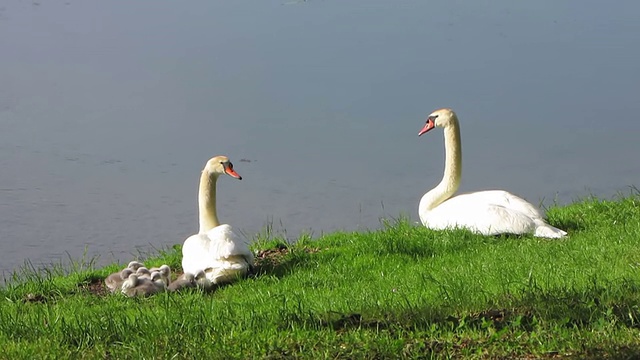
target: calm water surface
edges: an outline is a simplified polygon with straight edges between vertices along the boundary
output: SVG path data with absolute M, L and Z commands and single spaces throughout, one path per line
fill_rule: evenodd
M 444 106 L 456 109 L 462 123 L 464 170 L 462 191 L 501 188 L 515 192 L 535 203 L 564 203 L 592 194 L 608 197 L 640 183 L 640 120 L 640 37 L 640 2 L 554 1 L 291 1 L 185 2 L 166 1 L 104 2 L 76 0 L 43 2 L 5 0 L 0 2 L 0 267 L 5 274 L 28 260 L 37 265 L 99 255 L 98 262 L 127 261 L 140 252 L 180 243 L 197 229 L 196 195 L 199 172 L 210 156 L 228 154 L 245 180 L 219 180 L 219 217 L 251 237 L 270 223 L 293 239 L 300 233 L 377 228 L 381 217 L 416 216 L 418 200 L 442 177 L 443 149 L 441 130 L 418 139 L 417 134 L 431 110 Z

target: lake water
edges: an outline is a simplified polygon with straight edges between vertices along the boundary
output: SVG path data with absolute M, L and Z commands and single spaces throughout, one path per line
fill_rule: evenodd
M 609 197 L 640 183 L 640 96 L 640 1 L 559 1 L 288 1 L 29 1 L 3 0 L 0 6 L 0 270 L 6 274 L 28 260 L 36 266 L 98 255 L 98 264 L 130 260 L 139 252 L 180 243 L 197 229 L 196 197 L 199 174 L 208 157 L 226 153 L 244 179 L 221 178 L 218 185 L 219 217 L 251 237 L 269 224 L 292 239 L 304 231 L 316 236 L 329 231 L 379 228 L 379 219 L 407 215 L 417 221 L 418 199 L 441 179 L 444 159 L 441 129 L 417 138 L 426 117 L 435 108 L 454 107 L 462 125 L 464 169 L 461 191 L 499 188 L 512 191 L 537 204 L 567 203 L 590 194 Z

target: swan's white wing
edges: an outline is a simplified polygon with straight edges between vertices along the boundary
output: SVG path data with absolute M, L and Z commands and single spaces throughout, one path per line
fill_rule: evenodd
M 548 238 L 561 238 L 568 234 L 564 231 L 554 227 L 546 223 L 542 212 L 536 207 L 522 198 L 508 192 L 500 190 L 491 190 L 459 195 L 450 200 L 461 198 L 459 201 L 466 201 L 473 202 L 477 204 L 485 204 L 489 207 L 494 206 L 502 207 L 508 211 L 508 214 L 497 208 L 494 209 L 502 220 L 495 228 L 499 228 L 500 224 L 505 225 L 511 222 L 513 225 L 506 228 L 514 230 L 512 233 L 521 233 L 516 231 L 524 228 L 522 224 L 518 225 L 519 221 L 514 216 L 519 217 L 519 213 L 533 220 L 534 224 L 533 236 Z
M 472 194 L 467 194 L 454 197 L 444 202 L 428 213 L 423 222 L 425 226 L 433 229 L 460 228 L 466 228 L 472 231 L 485 235 L 493 235 L 505 233 L 519 234 L 532 233 L 535 228 L 535 223 L 532 218 L 520 212 L 501 205 L 492 204 L 483 199 L 484 194 L 474 195 Z M 489 199 L 494 198 L 489 195 Z
M 210 240 L 209 252 L 212 259 L 226 259 L 235 256 L 244 256 L 252 265 L 254 257 L 248 246 L 248 243 L 238 236 L 233 230 L 231 226 L 227 224 L 222 224 L 208 231 L 207 235 Z
M 497 205 L 523 214 L 533 219 L 542 219 L 543 216 L 539 209 L 522 198 L 503 190 L 489 190 L 457 195 L 446 202 L 457 199 L 457 201 L 463 201 L 471 203 L 490 205 Z
M 207 279 L 214 284 L 218 284 L 232 282 L 247 274 L 252 265 L 248 262 L 246 257 L 241 255 L 231 256 L 225 259 L 216 260 L 212 262 L 212 267 L 205 269 L 205 275 Z
M 193 235 L 186 239 L 183 245 L 182 251 L 183 255 L 182 264 L 184 272 L 196 273 L 201 270 L 223 268 L 233 268 L 235 263 L 240 264 L 239 267 L 243 269 L 253 265 L 254 261 L 254 256 L 249 248 L 247 243 L 234 233 L 232 227 L 225 224 L 216 227 L 203 234 L 199 234 Z
M 183 254 L 182 263 L 183 271 L 196 274 L 199 270 L 203 270 L 206 266 L 209 259 L 208 252 L 210 241 L 206 234 L 196 234 L 187 238 L 184 243 L 182 249 L 182 256 Z

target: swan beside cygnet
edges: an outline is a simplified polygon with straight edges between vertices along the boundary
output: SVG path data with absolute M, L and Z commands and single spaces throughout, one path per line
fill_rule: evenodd
M 213 289 L 215 285 L 206 275 L 205 271 L 201 270 L 195 274 L 195 280 L 197 287 L 203 290 L 208 291 Z
M 546 223 L 540 211 L 534 206 L 525 200 L 508 192 L 500 190 L 482 191 L 453 196 L 459 187 L 461 178 L 461 146 L 459 122 L 456 114 L 450 109 L 439 109 L 430 114 L 419 136 L 437 127 L 444 128 L 445 160 L 445 168 L 443 177 L 440 183 L 421 198 L 419 205 L 419 216 L 424 226 L 431 229 L 440 230 L 450 228 L 465 228 L 473 232 L 485 235 L 510 234 L 532 234 L 537 237 L 552 238 L 564 237 L 567 233 Z
M 196 284 L 195 275 L 191 273 L 184 273 L 175 280 L 171 282 L 167 288 L 167 290 L 173 292 L 181 290 L 187 288 L 195 288 Z
M 220 225 L 217 215 L 216 204 L 216 183 L 219 176 L 225 174 L 240 180 L 241 176 L 233 169 L 233 165 L 226 156 L 216 156 L 208 161 L 201 173 L 198 196 L 199 216 L 199 233 L 191 236 L 185 240 L 182 249 L 182 266 L 185 273 L 197 274 L 201 271 L 205 271 L 205 275 L 212 284 L 231 282 L 247 274 L 254 262 L 254 254 L 248 249 L 248 244 L 235 234 L 231 226 L 224 224 Z

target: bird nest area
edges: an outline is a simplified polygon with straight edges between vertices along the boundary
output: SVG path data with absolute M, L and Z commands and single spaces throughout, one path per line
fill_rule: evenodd
M 275 272 L 287 262 L 287 257 L 291 252 L 291 248 L 283 244 L 272 248 L 259 251 L 255 257 L 255 264 L 251 272 L 246 276 L 255 277 L 264 274 Z M 95 276 L 91 276 L 77 284 L 77 289 L 70 293 L 83 293 L 101 297 L 112 294 L 106 286 L 104 282 L 104 277 Z M 53 295 L 28 293 L 22 297 L 22 301 L 26 303 L 41 303 L 53 301 L 61 294 Z M 320 252 L 321 248 L 313 248 L 312 247 L 300 249 L 307 254 Z M 172 277 L 176 278 L 180 277 L 183 273 L 174 272 Z
M 258 268 L 267 264 L 277 264 L 281 262 L 284 256 L 288 255 L 291 251 L 289 247 L 283 244 L 281 244 L 276 247 L 271 249 L 263 250 L 259 251 L 256 256 L 255 265 Z M 309 254 L 318 253 L 321 249 L 316 247 L 305 247 L 301 250 Z
M 275 248 L 261 251 L 256 255 L 256 268 L 267 264 L 272 265 L 276 264 L 280 262 L 284 256 L 290 253 L 290 249 L 284 245 L 281 245 Z
M 87 284 L 84 284 L 80 286 L 83 287 L 85 291 L 87 291 L 92 294 L 98 296 L 103 296 L 107 295 L 111 293 L 106 287 L 103 280 L 101 279 L 93 279 L 92 281 Z
M 282 244 L 274 248 L 259 251 L 255 259 L 255 265 L 251 275 L 249 276 L 254 276 L 273 272 L 277 273 L 279 268 L 280 268 L 291 259 L 286 257 L 291 253 L 291 249 L 285 245 Z M 302 251 L 306 253 L 311 254 L 321 251 L 321 249 L 319 248 L 306 247 L 298 251 Z
M 291 252 L 290 248 L 284 245 L 283 245 L 270 249 L 262 250 L 257 253 L 255 259 L 255 265 L 253 271 L 247 276 L 252 277 L 257 275 L 267 273 L 282 263 L 284 258 Z M 112 294 L 106 286 L 105 286 L 103 278 L 93 277 L 78 284 L 78 287 L 80 291 L 89 293 L 96 296 L 106 296 Z M 41 302 L 44 300 L 37 296 L 26 296 L 24 301 L 29 302 Z M 320 248 L 305 248 L 303 252 L 312 253 L 320 252 Z M 183 273 L 172 273 L 176 278 L 180 277 Z

